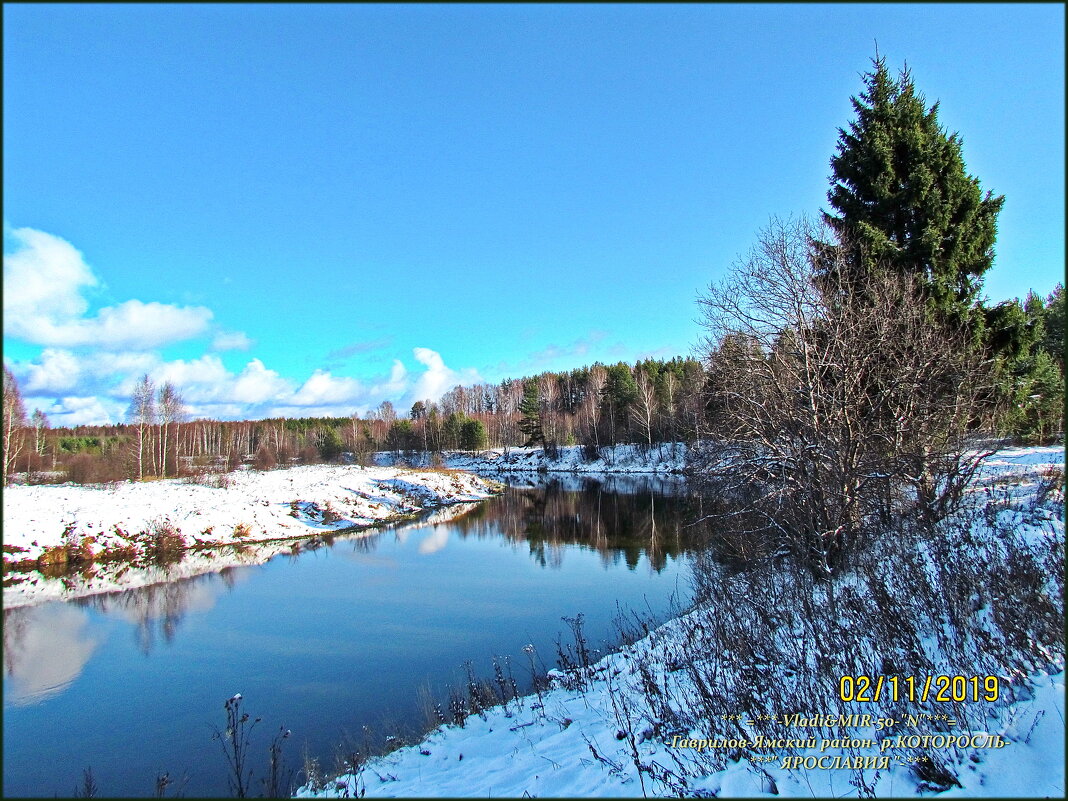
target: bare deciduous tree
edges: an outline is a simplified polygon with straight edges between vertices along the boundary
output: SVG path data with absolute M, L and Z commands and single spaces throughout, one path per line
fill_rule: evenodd
M 144 374 L 135 386 L 127 416 L 129 420 L 136 426 L 137 434 L 137 453 L 138 475 L 139 480 L 144 480 L 144 457 L 146 433 L 150 431 L 156 420 L 155 397 L 154 385 L 148 375 Z
M 34 449 L 37 454 L 43 455 L 44 451 L 44 432 L 49 429 L 49 421 L 47 415 L 39 409 L 35 408 L 31 416 L 31 423 L 34 430 Z
M 648 446 L 652 446 L 654 429 L 654 419 L 657 408 L 657 402 L 654 382 L 648 377 L 644 371 L 639 369 L 635 371 L 635 382 L 637 389 L 637 397 L 630 410 L 631 416 Z
M 737 264 L 726 280 L 711 287 L 699 301 L 704 315 L 714 434 L 720 444 L 706 450 L 704 472 L 746 500 L 745 510 L 753 530 L 794 548 L 804 548 L 822 573 L 829 576 L 842 549 L 859 536 L 888 527 L 892 521 L 917 513 L 929 521 L 948 513 L 987 452 L 969 449 L 968 432 L 979 417 L 982 391 L 990 382 L 987 368 L 968 346 L 967 332 L 933 324 L 914 280 L 877 271 L 862 288 L 849 288 L 817 280 L 817 251 L 813 244 L 831 236 L 803 222 L 772 221 L 749 256 Z
M 157 405 L 158 416 L 161 427 L 160 458 L 161 475 L 166 478 L 167 472 L 168 429 L 171 423 L 175 423 L 175 457 L 176 467 L 180 462 L 178 431 L 185 414 L 184 400 L 175 386 L 169 382 L 165 382 L 159 389 Z
M 7 485 L 15 460 L 23 449 L 23 430 L 27 423 L 25 408 L 16 379 L 6 365 L 3 370 L 2 408 L 3 414 L 3 452 L 2 459 L 3 465 L 2 486 Z

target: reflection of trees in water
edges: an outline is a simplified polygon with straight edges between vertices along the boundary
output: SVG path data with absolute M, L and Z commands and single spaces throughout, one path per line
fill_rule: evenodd
M 229 592 L 235 586 L 237 571 L 232 566 L 215 573 L 207 573 L 112 593 L 93 595 L 72 600 L 74 604 L 106 614 L 119 616 L 135 625 L 135 637 L 139 650 L 146 655 L 150 654 L 161 638 L 166 643 L 172 642 L 182 621 L 190 611 L 206 610 L 213 606 L 220 582 Z
M 644 552 L 654 570 L 663 571 L 669 558 L 691 551 L 683 529 L 694 517 L 693 503 L 685 496 L 672 497 L 651 492 L 621 493 L 607 490 L 599 481 L 587 479 L 579 491 L 569 491 L 551 480 L 544 488 L 532 490 L 513 488 L 452 523 L 463 537 L 489 538 L 502 535 L 512 542 L 528 542 L 532 556 L 543 566 L 560 567 L 564 545 L 577 545 L 597 551 L 606 565 L 624 560 L 630 569 L 636 569 Z

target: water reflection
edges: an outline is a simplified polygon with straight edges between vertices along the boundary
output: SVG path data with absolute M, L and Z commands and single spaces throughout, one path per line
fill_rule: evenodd
M 645 489 L 660 482 L 600 482 L 570 477 L 537 481 L 538 489 L 515 487 L 483 504 L 443 509 L 421 521 L 368 533 L 316 538 L 297 549 L 285 542 L 268 565 L 249 547 L 242 565 L 223 570 L 224 556 L 213 558 L 214 572 L 188 576 L 200 554 L 135 580 L 167 575 L 174 580 L 62 602 L 4 609 L 5 713 L 4 792 L 9 795 L 48 794 L 69 788 L 89 763 L 109 795 L 137 795 L 150 788 L 156 769 L 191 770 L 187 795 L 215 795 L 227 791 L 225 765 L 205 733 L 205 722 L 218 719 L 220 699 L 240 691 L 256 702 L 255 714 L 299 731 L 313 757 L 326 767 L 343 733 L 390 718 L 417 727 L 423 720 L 417 693 L 423 685 L 435 691 L 468 659 L 484 674 L 491 654 L 523 661 L 523 644 L 532 643 L 550 662 L 562 615 L 585 612 L 591 643 L 614 639 L 617 610 L 651 603 L 658 613 L 677 589 L 687 550 L 688 501 Z M 43 763 L 61 780 L 54 785 L 37 773 Z M 97 575 L 93 589 L 130 579 L 128 573 L 105 585 Z
M 79 676 L 100 642 L 88 633 L 88 615 L 82 610 L 70 605 L 50 604 L 42 607 L 22 607 L 4 611 L 3 632 L 4 663 L 7 680 L 4 685 L 5 702 L 17 706 L 39 703 L 61 693 Z
M 206 612 L 214 608 L 218 596 L 223 592 L 230 592 L 250 569 L 227 567 L 216 573 L 204 574 L 119 592 L 93 595 L 75 599 L 72 603 L 84 608 L 90 608 L 102 614 L 113 616 L 133 624 L 135 638 L 139 651 L 147 656 L 152 652 L 160 640 L 171 644 L 183 619 L 191 612 Z
M 691 551 L 685 529 L 695 512 L 686 497 L 664 494 L 678 488 L 679 480 L 642 477 L 638 479 L 601 481 L 579 476 L 554 477 L 532 476 L 519 479 L 499 497 L 473 507 L 450 507 L 422 521 L 387 531 L 326 539 L 314 547 L 346 545 L 342 553 L 354 555 L 360 563 L 378 564 L 372 556 L 386 535 L 403 545 L 415 535 L 419 555 L 431 555 L 446 547 L 453 531 L 461 538 L 493 539 L 502 537 L 515 544 L 526 543 L 531 557 L 543 568 L 561 569 L 568 545 L 596 551 L 604 568 L 624 564 L 633 571 L 645 555 L 653 572 L 662 573 L 670 559 Z M 188 614 L 212 611 L 220 595 L 229 592 L 253 573 L 255 567 L 229 566 L 220 570 L 119 591 L 80 597 L 69 602 L 4 609 L 4 665 L 10 683 L 9 702 L 20 705 L 36 703 L 58 694 L 80 674 L 99 642 L 87 634 L 88 610 L 130 623 L 138 650 L 147 657 L 162 643 L 172 644 Z M 285 552 L 288 559 L 301 559 L 301 554 Z M 159 571 L 165 577 L 176 567 Z
M 681 479 L 642 477 L 638 479 L 602 481 L 580 476 L 546 478 L 532 476 L 520 479 L 498 499 L 455 521 L 453 527 L 464 537 L 490 538 L 502 535 L 510 541 L 528 543 L 531 555 L 543 566 L 557 569 L 562 563 L 564 545 L 577 545 L 596 550 L 605 566 L 616 565 L 622 558 L 631 571 L 637 567 L 644 553 L 654 571 L 661 572 L 669 559 L 691 551 L 685 529 L 694 516 L 693 504 L 683 496 L 673 496 L 666 493 L 679 486 Z

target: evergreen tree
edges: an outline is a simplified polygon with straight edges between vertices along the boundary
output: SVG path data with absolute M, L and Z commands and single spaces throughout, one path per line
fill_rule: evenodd
M 1041 342 L 1042 347 L 1063 372 L 1064 368 L 1065 334 L 1064 284 L 1058 283 L 1054 290 L 1046 299 L 1043 321 L 1045 335 Z
M 465 417 L 461 412 L 453 411 L 446 416 L 442 430 L 443 449 L 456 449 L 461 447 L 461 430 Z
M 425 437 L 427 441 L 429 449 L 434 452 L 440 452 L 443 447 L 441 439 L 441 423 L 439 410 L 436 404 L 430 404 L 425 423 Z
M 612 428 L 611 435 L 613 444 L 615 444 L 617 428 L 622 427 L 628 423 L 631 405 L 638 399 L 638 388 L 630 367 L 623 361 L 606 368 L 606 382 L 602 391 L 603 401 L 607 409 L 607 417 Z
M 344 449 L 344 444 L 340 434 L 336 427 L 332 425 L 326 425 L 319 429 L 318 446 L 322 458 L 327 461 L 331 461 L 336 459 L 340 456 Z
M 1059 340 L 1063 340 L 1063 288 L 1059 286 L 1050 294 L 1048 307 L 1041 297 L 1031 292 L 1022 304 L 1017 298 L 1003 303 L 986 311 L 986 333 L 990 351 L 996 355 L 993 361 L 996 394 L 1004 409 L 1002 420 L 1003 428 L 1015 436 L 1044 440 L 1063 431 L 1063 348 Z M 1051 336 L 1048 328 L 1051 324 L 1060 334 Z
M 982 193 L 978 180 L 966 173 L 958 133 L 947 134 L 938 121 L 938 102 L 927 109 L 923 94 L 918 95 L 907 67 L 896 82 L 889 77 L 884 58 L 875 58 L 873 71 L 865 74 L 865 92 L 851 99 L 856 116 L 847 130 L 841 128 L 836 154 L 832 157 L 829 202 L 836 214 L 822 213 L 826 222 L 850 251 L 844 254 L 851 285 L 862 285 L 865 275 L 877 265 L 918 277 L 931 307 L 950 321 L 960 322 L 969 317 L 982 283 L 983 274 L 993 265 L 996 219 L 1005 199 Z
M 539 443 L 545 445 L 545 438 L 543 429 L 541 405 L 536 380 L 531 379 L 524 382 L 524 391 L 522 400 L 519 406 L 519 411 L 522 416 L 519 422 L 519 429 L 527 438 L 523 446 L 528 447 Z
M 416 447 L 417 438 L 411 422 L 406 419 L 395 419 L 391 424 L 386 439 L 386 448 L 390 451 L 400 451 L 411 450 Z
M 470 419 L 462 423 L 460 434 L 460 446 L 462 450 L 481 450 L 485 448 L 487 443 L 487 433 L 484 425 L 480 420 Z

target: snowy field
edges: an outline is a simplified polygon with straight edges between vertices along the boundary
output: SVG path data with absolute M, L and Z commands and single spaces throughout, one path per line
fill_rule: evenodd
M 403 468 L 313 465 L 263 472 L 244 469 L 228 475 L 222 487 L 176 479 L 95 486 L 65 485 L 11 485 L 3 491 L 3 537 L 5 561 L 36 560 L 51 549 L 66 545 L 87 549 L 96 557 L 133 550 L 135 559 L 98 560 L 90 570 L 58 580 L 44 578 L 38 573 L 8 574 L 3 595 L 5 607 L 145 585 L 231 566 L 265 562 L 276 554 L 291 551 L 292 541 L 307 541 L 325 534 L 375 525 L 451 505 L 483 500 L 497 491 L 490 481 L 466 473 L 447 471 L 416 471 Z M 144 563 L 143 554 L 160 533 L 179 536 L 186 552 L 180 561 L 165 568 Z M 214 551 L 215 546 L 241 546 Z
M 447 724 L 431 732 L 422 742 L 366 762 L 358 772 L 300 788 L 297 796 L 392 797 L 616 797 L 678 794 L 678 776 L 687 777 L 686 795 L 732 797 L 774 796 L 805 797 L 907 796 L 984 797 L 1065 797 L 1063 649 L 1051 654 L 1047 668 L 1010 678 L 1000 706 L 982 703 L 950 734 L 974 737 L 972 745 L 945 750 L 955 787 L 939 792 L 914 771 L 917 750 L 895 747 L 891 730 L 863 724 L 847 729 L 848 737 L 875 742 L 874 747 L 827 747 L 818 733 L 816 746 L 785 752 L 767 749 L 767 760 L 753 758 L 759 747 L 740 760 L 729 745 L 705 748 L 703 763 L 689 743 L 711 736 L 700 727 L 671 731 L 666 717 L 650 713 L 649 685 L 682 687 L 679 697 L 686 697 L 687 669 L 678 667 L 679 654 L 712 623 L 715 609 L 696 609 L 671 621 L 584 671 L 551 671 L 553 688 L 468 717 L 464 726 Z M 1041 472 L 1064 466 L 1064 447 L 1006 449 L 991 457 L 974 491 L 975 498 L 998 492 L 1028 513 L 1016 512 L 1005 503 L 996 524 L 1016 526 L 1029 542 L 1044 537 L 1064 540 L 1064 498 L 1057 487 L 1038 504 L 1030 503 L 1040 486 Z M 833 767 L 835 757 L 859 757 L 888 758 L 860 772 Z M 739 737 L 755 738 L 758 729 L 740 708 L 741 719 L 732 724 Z M 756 667 L 773 681 L 787 680 L 782 663 Z M 978 517 L 971 528 L 981 536 L 996 536 L 989 523 Z M 989 737 L 1000 737 L 1004 748 L 986 748 Z M 799 735 L 784 727 L 782 737 L 810 736 L 812 728 Z M 801 764 L 784 765 L 783 758 L 792 754 Z M 675 789 L 659 777 L 674 775 Z M 812 712 L 817 710 L 781 709 L 778 713 Z

